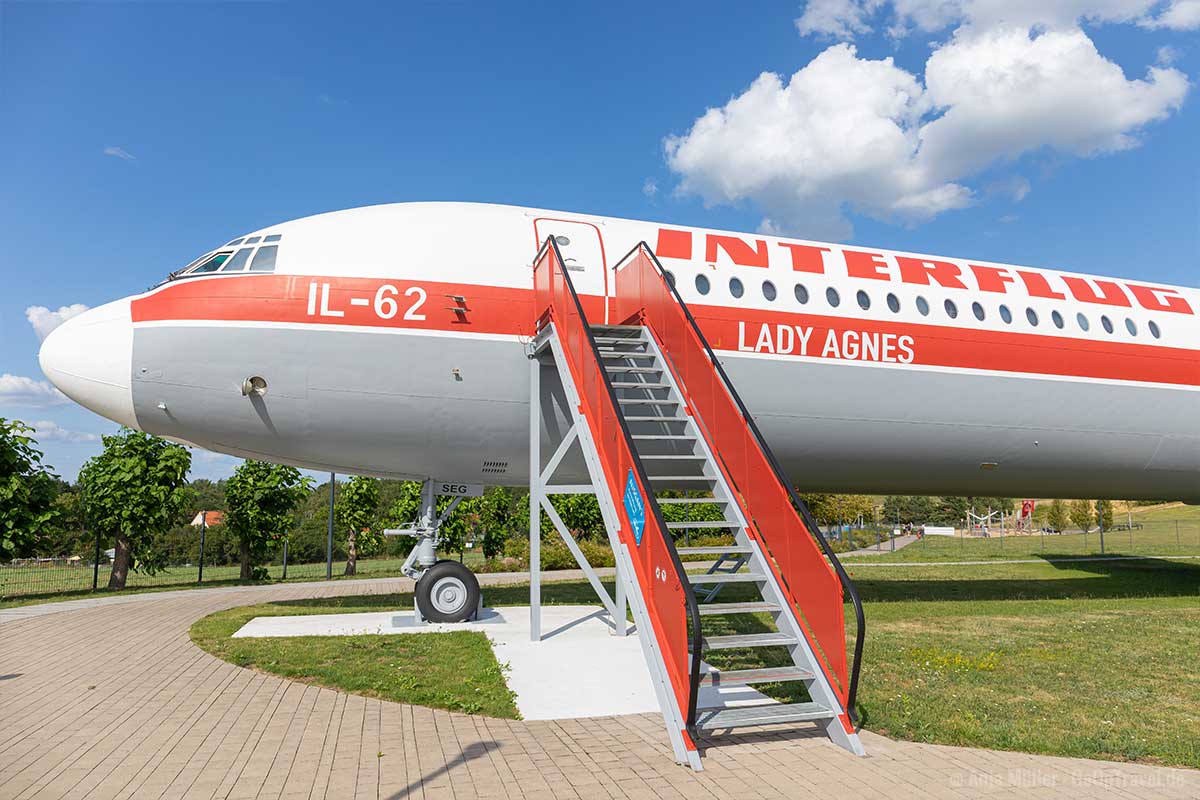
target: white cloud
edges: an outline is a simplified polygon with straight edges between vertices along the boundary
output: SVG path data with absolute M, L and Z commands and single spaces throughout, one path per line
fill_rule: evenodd
M 27 319 L 34 329 L 40 340 L 44 340 L 49 333 L 67 320 L 88 310 L 89 306 L 82 304 L 72 304 L 74 305 L 60 307 L 57 311 L 51 311 L 48 307 L 32 306 L 26 308 L 25 313 Z
M 69 399 L 48 382 L 6 373 L 0 376 L 0 404 L 30 407 L 44 407 L 70 403 Z
M 1169 45 L 1164 45 L 1159 47 L 1156 53 L 1156 63 L 1161 66 L 1169 66 L 1178 60 L 1182 54 L 1178 49 Z
M 701 196 L 708 205 L 751 201 L 764 211 L 762 231 L 838 239 L 851 235 L 848 211 L 896 223 L 915 224 L 977 201 L 969 181 L 987 169 L 1006 165 L 1026 154 L 1046 151 L 1088 158 L 1137 146 L 1144 126 L 1165 118 L 1180 107 L 1189 87 L 1185 74 L 1173 68 L 1152 65 L 1141 79 L 1127 79 L 1120 66 L 1103 57 L 1076 22 L 1084 17 L 1124 22 L 1139 19 L 1154 3 L 1138 0 L 1079 3 L 896 0 L 891 9 L 902 24 L 932 28 L 947 21 L 962 23 L 945 42 L 934 45 L 921 77 L 901 68 L 892 61 L 861 58 L 853 44 L 833 44 L 789 78 L 764 72 L 741 94 L 697 118 L 687 133 L 664 140 L 667 163 L 681 177 L 680 191 Z M 809 3 L 807 29 L 835 34 L 862 29 L 881 6 L 870 0 L 855 3 L 831 2 Z M 1032 189 L 1027 179 L 1016 176 L 1000 180 L 1005 194 L 1019 201 Z
M 812 0 L 806 3 L 801 17 L 795 20 L 796 27 L 801 35 L 815 34 L 847 39 L 853 38 L 855 34 L 868 33 L 871 29 L 868 21 L 882 4 L 881 0 Z
M 1193 30 L 1200 29 L 1200 0 L 1174 0 L 1156 16 L 1144 18 L 1141 23 L 1144 27 L 1153 28 L 1164 28 L 1178 30 Z
M 642 192 L 645 197 L 650 198 L 656 196 L 659 190 L 657 183 L 653 178 L 646 178 L 642 186 Z
M 53 421 L 47 420 L 40 420 L 32 423 L 35 433 L 35 437 L 39 442 L 52 441 L 72 443 L 98 442 L 101 438 L 98 434 L 71 431 L 63 428 Z
M 1010 214 L 999 217 L 998 221 L 1003 224 L 1009 224 L 1017 222 L 1019 220 L 1019 216 Z
M 118 158 L 127 161 L 132 161 L 136 160 L 136 156 L 135 156 L 123 148 L 118 146 L 109 146 L 104 148 L 103 153 L 104 155 Z

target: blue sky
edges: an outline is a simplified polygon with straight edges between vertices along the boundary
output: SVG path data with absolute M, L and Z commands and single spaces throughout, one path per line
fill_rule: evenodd
M 429 199 L 500 202 L 751 231 L 783 214 L 783 231 L 818 238 L 822 231 L 804 229 L 815 200 L 791 200 L 789 181 L 810 181 L 810 164 L 786 164 L 790 135 L 764 146 L 765 179 L 728 190 L 742 133 L 694 134 L 697 117 L 744 94 L 763 71 L 778 72 L 783 83 L 841 41 L 857 49 L 839 52 L 870 81 L 880 59 L 894 58 L 884 81 L 923 80 L 931 53 L 1005 62 L 999 46 L 978 45 L 996 25 L 977 11 L 935 20 L 856 11 L 855 0 L 818 3 L 757 3 L 751 16 L 726 4 L 486 4 L 444 3 L 317 5 L 270 3 L 1 3 L 0 25 L 0 269 L 7 289 L 0 298 L 0 373 L 41 382 L 28 307 L 92 306 L 141 290 L 210 247 L 248 229 L 321 211 L 375 203 Z M 1131 98 L 1146 95 L 1146 118 L 1114 123 L 1101 96 L 1078 131 L 1079 112 L 1019 141 L 988 142 L 988 164 L 945 173 L 915 154 L 904 171 L 893 163 L 854 173 L 871 151 L 848 158 L 852 174 L 826 175 L 807 187 L 822 201 L 846 199 L 832 211 L 862 244 L 1198 285 L 1200 116 L 1190 84 L 1200 70 L 1194 26 L 1167 22 L 1170 2 L 1128 0 L 1132 10 L 1119 20 L 1072 12 L 1063 20 L 1015 20 L 1035 37 L 1047 30 L 1064 30 L 1123 71 Z M 86 411 L 25 393 L 0 394 L 0 415 L 42 422 L 48 461 L 70 478 L 100 444 L 86 439 L 115 427 Z M 914 173 L 920 189 L 954 186 L 948 206 L 895 215 L 887 208 L 914 208 L 903 188 L 876 203 L 853 186 L 907 182 Z M 834 117 L 824 119 L 793 96 L 796 137 L 844 138 Z M 806 83 L 824 97 L 859 97 L 862 90 L 821 84 L 813 69 Z M 195 476 L 224 474 L 232 459 L 197 458 Z M 962 153 L 976 146 L 958 130 L 945 149 Z M 907 122 L 910 134 L 945 111 L 934 108 Z M 963 117 L 980 110 L 968 96 L 953 101 Z M 671 135 L 686 145 L 670 158 L 663 141 Z M 1166 71 L 1149 90 L 1143 83 L 1151 67 Z M 1002 129 L 984 117 L 983 132 Z

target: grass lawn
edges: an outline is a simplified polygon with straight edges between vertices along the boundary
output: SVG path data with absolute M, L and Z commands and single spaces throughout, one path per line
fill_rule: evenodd
M 855 560 L 898 562 L 993 560 L 1092 556 L 1101 556 L 1100 535 L 1094 531 L 1090 533 L 1016 535 L 983 537 L 952 537 L 928 536 L 892 553 L 885 541 L 881 554 L 856 556 Z M 1104 537 L 1104 555 L 1154 555 L 1163 556 L 1200 555 L 1200 517 L 1185 519 L 1179 514 L 1180 509 L 1167 509 L 1175 513 L 1171 519 L 1141 518 L 1135 514 L 1134 523 L 1142 522 L 1143 529 L 1108 531 Z M 1125 523 L 1122 517 L 1117 523 Z
M 865 601 L 868 633 L 859 701 L 864 727 L 896 738 L 1039 753 L 1200 767 L 1200 682 L 1195 678 L 1200 652 L 1200 564 L 1153 561 L 1102 561 L 1067 564 L 992 564 L 977 566 L 849 566 Z M 365 611 L 412 607 L 412 595 L 374 595 L 276 603 L 223 611 L 195 623 L 191 636 L 200 646 L 235 663 L 315 683 L 399 701 L 508 717 L 517 713 L 482 633 L 236 640 L 227 637 L 252 616 Z M 787 659 L 783 650 L 710 652 L 707 660 L 723 668 L 777 665 Z M 705 618 L 706 634 L 769 630 L 765 616 Z M 591 603 L 594 598 L 586 582 L 544 584 L 546 603 Z M 486 587 L 488 605 L 527 604 L 527 586 Z M 788 683 L 763 688 L 782 700 L 803 699 Z M 731 585 L 721 600 L 740 599 Z M 425 647 L 407 640 L 429 639 Z

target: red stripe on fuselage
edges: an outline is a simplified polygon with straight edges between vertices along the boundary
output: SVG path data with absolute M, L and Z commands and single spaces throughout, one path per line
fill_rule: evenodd
M 1164 346 L 979 329 L 693 304 L 689 307 L 714 349 L 846 361 L 889 363 L 1192 386 L 1200 386 L 1200 351 Z M 172 283 L 132 302 L 133 322 L 190 321 L 273 322 L 464 332 L 497 335 L 533 335 L 534 301 L 532 289 L 421 281 L 267 275 L 192 279 Z M 590 318 L 603 319 L 603 297 L 580 297 Z M 807 348 L 799 345 L 807 331 Z

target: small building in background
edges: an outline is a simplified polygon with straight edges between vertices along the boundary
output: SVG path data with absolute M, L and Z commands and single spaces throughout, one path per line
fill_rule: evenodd
M 190 524 L 193 527 L 200 527 L 204 522 L 205 516 L 207 513 L 207 525 L 211 527 L 223 524 L 224 512 L 218 511 L 199 511 Z

